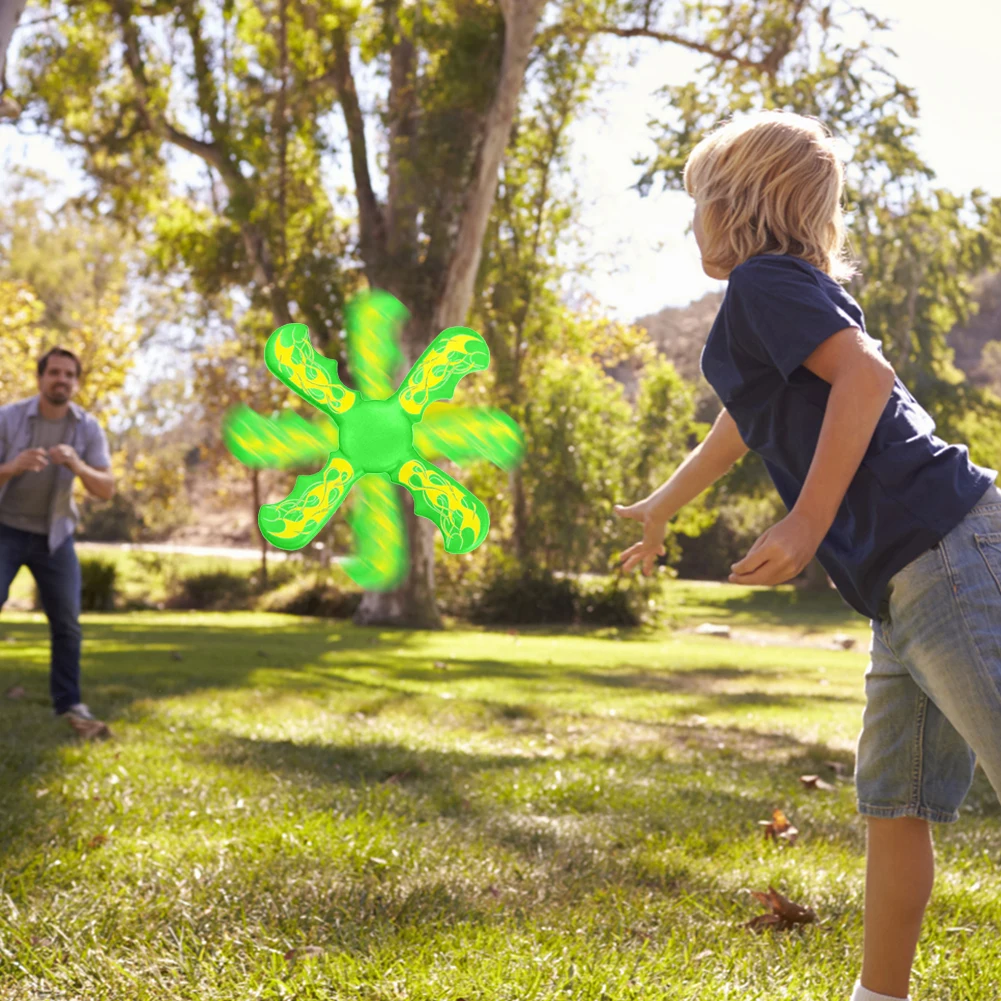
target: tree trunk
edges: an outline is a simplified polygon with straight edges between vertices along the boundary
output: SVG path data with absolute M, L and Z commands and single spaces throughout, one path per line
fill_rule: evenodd
M 483 138 L 442 289 L 429 323 L 426 313 L 418 313 L 419 303 L 406 303 L 414 317 L 405 330 L 404 354 L 411 365 L 441 329 L 464 323 L 472 301 L 475 277 L 481 260 L 484 237 L 497 190 L 499 167 L 507 146 L 533 41 L 545 0 L 500 0 L 505 20 L 505 41 L 499 85 L 486 120 Z M 402 587 L 390 592 L 366 592 L 353 620 L 360 625 L 401 625 L 413 628 L 443 628 L 435 597 L 434 574 L 434 545 L 437 528 L 430 521 L 414 516 L 412 498 L 400 487 L 407 521 L 411 562 L 409 574 Z M 399 281 L 385 283 L 390 291 L 409 287 L 408 276 L 401 276 Z
M 527 516 L 522 469 L 520 465 L 510 470 L 509 481 L 512 501 L 513 523 L 513 539 L 516 558 L 521 566 L 526 565 L 528 555 L 526 534 L 527 530 Z
M 0 0 L 0 81 L 5 80 L 6 56 L 15 29 L 26 4 L 26 0 Z M 3 96 L 3 88 L 0 82 L 0 120 L 6 118 L 13 119 L 18 117 L 21 110 L 19 105 L 10 96 Z
M 260 472 L 257 468 L 251 470 L 252 494 L 254 525 L 260 540 L 261 554 L 261 563 L 260 590 L 266 588 L 268 576 L 267 557 L 267 542 L 260 530 L 258 523 L 258 516 L 261 506 Z
M 497 190 L 500 165 L 508 143 L 534 38 L 545 0 L 500 0 L 505 20 L 505 39 L 500 78 L 495 96 L 487 116 L 483 139 L 477 159 L 475 174 L 467 194 L 466 204 L 446 276 L 444 288 L 435 313 L 439 329 L 463 323 L 472 301 L 475 278 L 480 265 L 484 238 Z
M 391 625 L 423 629 L 443 629 L 443 623 L 435 599 L 434 569 L 435 539 L 438 529 L 433 523 L 414 514 L 412 496 L 404 487 L 397 487 L 404 514 L 410 558 L 410 567 L 407 577 L 399 588 L 387 592 L 366 591 L 352 621 L 359 625 Z M 401 347 L 409 369 L 438 332 L 427 320 L 415 315 L 406 326 Z

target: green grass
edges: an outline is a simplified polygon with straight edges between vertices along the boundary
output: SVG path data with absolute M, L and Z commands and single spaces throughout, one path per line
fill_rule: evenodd
M 137 613 L 85 617 L 84 697 L 112 723 L 117 741 L 85 746 L 66 734 L 47 709 L 47 628 L 41 615 L 3 614 L 0 629 L 0 691 L 17 682 L 28 690 L 22 701 L 0 700 L 0 999 L 344 999 L 430 1001 L 733 999 L 847 999 L 860 957 L 864 832 L 848 777 L 830 793 L 805 791 L 798 775 L 825 772 L 827 759 L 851 765 L 861 714 L 865 652 L 787 646 L 743 646 L 724 640 L 652 631 L 405 632 L 254 613 Z M 915 972 L 914 1001 L 994 1001 L 999 981 L 1001 809 L 980 771 L 959 825 L 936 828 L 939 876 Z M 673 583 L 666 589 L 675 622 L 723 621 L 795 632 L 859 629 L 835 597 Z M 817 910 L 820 921 L 802 932 L 755 935 L 740 924 L 761 911 L 749 893 L 770 886 Z M 802 832 L 792 848 L 763 841 L 758 824 L 782 807 Z

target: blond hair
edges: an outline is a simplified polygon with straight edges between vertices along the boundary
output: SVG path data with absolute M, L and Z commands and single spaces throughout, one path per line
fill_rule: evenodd
M 728 119 L 704 137 L 688 156 L 683 175 L 685 189 L 699 204 L 703 232 L 703 262 L 728 274 L 734 267 L 756 254 L 788 254 L 800 257 L 842 283 L 860 273 L 847 252 L 847 238 L 841 204 L 845 172 L 832 135 L 819 120 L 784 111 L 756 112 L 741 120 Z

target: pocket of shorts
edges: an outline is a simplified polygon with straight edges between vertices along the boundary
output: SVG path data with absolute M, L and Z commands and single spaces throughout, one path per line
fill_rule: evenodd
M 1001 591 L 1001 533 L 983 534 L 975 534 L 976 542 L 990 572 Z

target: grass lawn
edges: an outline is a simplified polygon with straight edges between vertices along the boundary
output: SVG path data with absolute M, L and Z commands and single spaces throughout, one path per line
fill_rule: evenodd
M 84 698 L 110 720 L 116 741 L 82 745 L 52 719 L 47 703 L 47 626 L 40 614 L 3 613 L 0 626 L 0 692 L 20 683 L 27 697 L 0 700 L 0 999 L 364 999 L 368 1001 L 474 1001 L 716 999 L 847 1001 L 861 952 L 864 835 L 850 776 L 861 713 L 865 648 L 749 644 L 671 631 L 481 631 L 458 625 L 444 633 L 411 633 L 275 615 L 144 612 L 85 616 Z M 936 828 L 939 875 L 915 972 L 913 1001 L 996 1001 L 999 991 L 1001 809 L 980 771 L 959 825 Z M 671 620 L 680 626 L 712 621 L 807 637 L 818 630 L 864 635 L 865 623 L 830 596 L 673 582 L 667 586 Z M 816 911 L 819 920 L 801 931 L 755 934 L 740 925 L 763 910 L 750 893 L 770 886 Z M 763 840 L 758 822 L 783 808 L 801 833 L 793 846 Z M 810 772 L 836 783 L 834 791 L 808 791 L 798 779 Z M 841 762 L 848 772 L 837 780 L 827 761 Z

